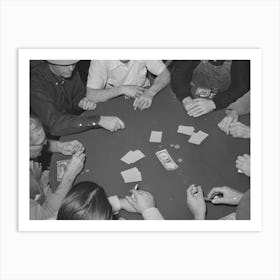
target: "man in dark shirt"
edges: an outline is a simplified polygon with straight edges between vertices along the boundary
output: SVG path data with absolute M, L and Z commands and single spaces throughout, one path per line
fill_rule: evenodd
M 30 80 L 30 96 L 31 112 L 37 116 L 41 121 L 47 134 L 51 138 L 89 130 L 89 129 L 102 127 L 110 131 L 114 131 L 124 128 L 124 123 L 118 118 L 114 116 L 100 116 L 94 115 L 86 117 L 80 114 L 85 110 L 93 110 L 97 105 L 85 97 L 86 89 L 80 78 L 79 73 L 75 69 L 78 60 L 47 60 L 37 65 L 31 69 Z
M 250 61 L 246 60 L 184 60 L 180 61 L 175 61 L 171 77 L 171 86 L 178 99 L 182 102 L 185 109 L 190 116 L 197 117 L 210 112 L 214 110 L 218 110 L 227 107 L 250 90 Z

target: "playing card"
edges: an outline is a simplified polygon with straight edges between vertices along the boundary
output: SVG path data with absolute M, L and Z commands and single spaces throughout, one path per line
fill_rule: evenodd
M 121 172 L 121 174 L 125 183 L 137 182 L 142 181 L 142 177 L 141 172 L 137 169 L 139 168 L 134 167 L 134 168 L 129 169 Z
M 187 135 L 191 135 L 193 134 L 195 129 L 193 129 L 195 128 L 191 126 L 187 126 L 179 125 L 178 128 L 177 133 L 179 133 Z
M 198 145 L 201 144 L 202 141 L 207 137 L 208 137 L 208 134 L 200 130 L 201 131 L 196 132 L 198 133 L 193 133 L 191 137 L 189 138 L 188 142 L 194 144 Z
M 122 161 L 128 164 L 134 163 L 139 160 L 145 157 L 145 156 L 140 150 L 137 150 L 133 151 L 129 151 L 126 155 L 121 158 L 121 162 Z
M 156 143 L 161 143 L 162 137 L 162 132 L 160 131 L 152 131 L 150 137 L 149 142 Z
M 135 150 L 132 155 L 131 162 L 131 163 L 135 163 L 135 162 L 140 160 L 141 159 L 145 157 L 145 155 L 139 150 Z
M 70 159 L 66 160 L 63 160 L 57 161 L 57 180 L 59 183 L 62 179 L 66 168 L 70 160 Z
M 126 155 L 123 156 L 120 160 L 128 164 L 130 164 L 132 159 L 133 154 L 134 152 L 133 151 L 129 151 Z

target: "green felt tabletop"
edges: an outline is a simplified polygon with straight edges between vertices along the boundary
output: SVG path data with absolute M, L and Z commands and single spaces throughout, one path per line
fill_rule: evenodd
M 213 186 L 230 186 L 244 193 L 250 187 L 250 179 L 243 174 L 238 173 L 235 167 L 236 157 L 245 153 L 250 154 L 250 140 L 234 138 L 225 134 L 218 128 L 217 124 L 225 115 L 224 110 L 216 111 L 197 118 L 188 117 L 182 105 L 176 98 L 168 86 L 156 96 L 151 107 L 145 111 L 133 110 L 133 100 L 122 97 L 116 98 L 104 103 L 99 103 L 94 111 L 84 113 L 87 114 L 97 114 L 106 116 L 117 116 L 125 122 L 125 129 L 112 133 L 103 129 L 94 129 L 81 133 L 62 137 L 60 141 L 68 141 L 76 139 L 84 144 L 86 152 L 86 162 L 83 172 L 77 177 L 76 182 L 88 180 L 93 181 L 104 187 L 108 196 L 113 195 L 124 197 L 136 183 L 124 184 L 120 172 L 136 166 L 142 174 L 143 181 L 139 183 L 140 189 L 151 192 L 154 196 L 158 207 L 165 219 L 192 219 L 192 216 L 186 205 L 186 187 L 194 183 L 202 186 L 206 195 Z M 196 132 L 200 129 L 210 135 L 199 146 L 188 143 L 189 136 L 176 133 L 179 125 L 193 126 Z M 155 152 L 166 148 L 179 167 L 176 171 L 166 171 L 157 158 Z M 223 205 L 217 206 L 207 203 L 207 219 L 217 219 L 236 210 L 236 207 Z M 129 150 L 140 150 L 145 154 L 144 158 L 134 164 L 127 165 L 120 160 Z M 56 176 L 56 162 L 67 157 L 54 153 L 51 164 L 51 184 L 54 189 L 57 185 Z M 149 138 L 152 130 L 163 132 L 162 143 L 150 143 Z M 141 219 L 141 215 L 122 211 L 121 215 L 127 219 Z M 249 116 L 240 118 L 240 122 L 249 123 Z M 179 149 L 169 146 L 179 144 Z

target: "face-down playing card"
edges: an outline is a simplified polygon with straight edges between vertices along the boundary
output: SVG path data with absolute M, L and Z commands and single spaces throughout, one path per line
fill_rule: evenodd
M 150 137 L 149 142 L 154 143 L 161 143 L 162 139 L 162 132 L 160 131 L 152 131 Z
M 198 133 L 193 133 L 191 137 L 189 138 L 188 142 L 193 144 L 200 145 L 205 139 L 206 138 L 208 137 L 208 134 L 200 130 L 201 131 L 196 132 Z
M 130 169 L 129 169 L 121 172 L 121 174 L 125 183 L 137 182 L 142 181 L 142 177 L 141 172 L 137 169 L 139 168 L 135 167 Z
M 121 158 L 121 162 L 122 161 L 128 164 L 134 163 L 139 160 L 145 157 L 145 156 L 140 150 L 137 150 L 133 151 L 129 151 L 126 155 Z

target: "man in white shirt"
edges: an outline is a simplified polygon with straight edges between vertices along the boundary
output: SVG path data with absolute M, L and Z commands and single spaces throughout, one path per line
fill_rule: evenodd
M 87 90 L 86 97 L 96 103 L 104 102 L 112 98 L 122 95 L 130 98 L 134 98 L 135 100 L 133 105 L 135 109 L 139 108 L 141 110 L 149 108 L 151 106 L 154 96 L 170 82 L 170 74 L 164 63 L 160 60 L 93 60 L 90 65 L 87 83 Z M 152 86 L 150 86 L 150 82 L 146 75 L 148 71 L 158 77 L 156 77 Z

